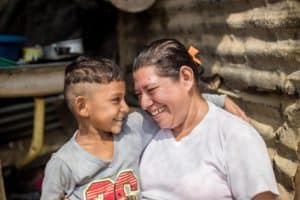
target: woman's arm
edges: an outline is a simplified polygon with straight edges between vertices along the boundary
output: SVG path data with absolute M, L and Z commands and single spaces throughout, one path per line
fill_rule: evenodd
M 207 94 L 202 94 L 203 97 L 207 100 L 215 104 L 216 106 L 221 107 L 222 107 L 227 111 L 241 118 L 247 122 L 250 122 L 250 120 L 243 110 L 232 100 L 227 96 L 225 95 Z
M 275 200 L 276 198 L 276 197 L 273 193 L 269 192 L 264 192 L 262 193 L 261 193 L 255 196 L 252 200 Z
M 233 114 L 238 116 L 244 120 L 249 123 L 250 121 L 250 120 L 243 110 L 232 100 L 227 96 L 225 96 L 224 105 L 224 109 Z
M 226 136 L 226 142 L 223 144 L 224 148 L 224 152 L 227 180 L 232 192 L 233 196 L 237 199 L 268 200 L 275 199 L 275 195 L 279 195 L 276 181 L 271 161 L 267 149 L 267 147 L 263 139 L 255 129 L 248 124 L 227 115 L 227 118 L 223 118 L 223 121 L 219 122 L 222 124 L 222 130 Z

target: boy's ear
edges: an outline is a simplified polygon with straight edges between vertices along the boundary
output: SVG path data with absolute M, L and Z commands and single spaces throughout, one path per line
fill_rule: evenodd
M 195 83 L 194 80 L 194 73 L 192 69 L 192 68 L 189 67 L 185 65 L 181 66 L 179 73 L 179 76 L 180 80 L 183 84 L 183 86 L 189 90 L 193 87 Z
M 87 98 L 83 96 L 77 96 L 75 99 L 74 106 L 76 113 L 78 113 L 79 116 L 84 117 L 88 117 L 89 115 L 87 103 Z

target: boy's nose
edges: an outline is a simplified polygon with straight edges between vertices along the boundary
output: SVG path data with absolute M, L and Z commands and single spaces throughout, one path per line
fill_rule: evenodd
M 121 107 L 121 111 L 125 113 L 128 113 L 129 111 L 129 107 L 125 100 L 124 99 Z

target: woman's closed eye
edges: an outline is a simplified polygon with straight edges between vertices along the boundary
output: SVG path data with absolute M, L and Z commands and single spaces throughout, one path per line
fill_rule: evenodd
M 139 92 L 135 92 L 136 97 L 139 99 L 141 98 L 141 93 Z
M 155 91 L 158 87 L 150 87 L 152 88 L 148 88 L 146 89 L 146 93 L 149 95 L 153 95 Z M 142 97 L 142 92 L 135 92 L 136 97 L 139 99 Z
M 148 88 L 147 91 L 149 94 L 153 94 L 157 88 L 158 87 L 150 87 L 152 88 Z

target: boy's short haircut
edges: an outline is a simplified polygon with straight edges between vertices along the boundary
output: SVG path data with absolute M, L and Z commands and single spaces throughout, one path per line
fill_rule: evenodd
M 89 57 L 81 56 L 73 62 L 67 66 L 65 70 L 64 87 L 64 94 L 65 100 L 67 104 L 71 111 L 73 111 L 71 100 L 71 96 L 78 96 L 73 91 L 73 86 L 86 83 L 108 84 L 113 81 L 124 81 L 123 73 L 122 70 L 116 63 L 109 59 L 97 57 Z

